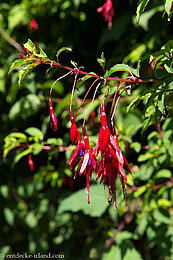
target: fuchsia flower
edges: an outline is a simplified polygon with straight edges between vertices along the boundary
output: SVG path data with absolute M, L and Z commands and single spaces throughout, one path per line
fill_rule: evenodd
M 108 29 L 112 29 L 112 16 L 114 16 L 115 15 L 113 7 L 112 2 L 111 0 L 107 0 L 105 4 L 97 9 L 97 11 L 98 13 L 103 12 L 103 17 L 104 17 L 107 22 L 108 20 Z
M 102 126 L 99 135 L 98 141 L 94 149 L 94 153 L 95 151 L 97 155 L 100 150 L 102 157 L 98 171 L 98 175 L 97 180 L 101 177 L 100 184 L 104 181 L 104 187 L 108 178 L 108 182 L 109 192 L 108 201 L 110 201 L 110 195 L 112 195 L 115 205 L 116 208 L 117 206 L 116 199 L 116 195 L 115 182 L 118 175 L 119 175 L 122 184 L 124 196 L 125 196 L 125 182 L 127 182 L 127 178 L 123 168 L 124 163 L 124 161 L 127 166 L 127 167 L 131 174 L 131 170 L 127 161 L 123 155 L 119 147 L 118 140 L 117 136 L 116 136 L 114 127 L 112 127 L 112 134 L 111 134 L 107 125 L 105 110 L 105 105 L 106 104 L 102 103 L 101 108 L 101 115 L 100 117 Z
M 30 168 L 31 171 L 34 171 L 34 164 L 32 159 L 32 155 L 30 153 L 28 156 L 28 164 Z
M 38 24 L 35 19 L 33 19 L 30 21 L 30 25 L 32 32 L 37 31 L 39 28 Z
M 101 153 L 105 152 L 105 150 L 110 140 L 110 133 L 109 129 L 107 125 L 107 121 L 105 111 L 105 106 L 104 101 L 101 105 L 100 110 L 100 118 L 102 127 L 101 128 L 99 134 L 99 148 L 101 152 Z
M 84 125 L 82 128 L 83 132 L 83 136 L 84 144 L 81 140 L 79 132 L 78 133 L 78 144 L 74 152 L 73 153 L 71 158 L 69 162 L 71 171 L 75 165 L 79 163 L 77 170 L 74 177 L 75 178 L 78 171 L 79 171 L 79 175 L 83 175 L 81 174 L 84 173 L 86 177 L 86 191 L 88 195 L 88 199 L 87 201 L 89 205 L 90 201 L 89 192 L 90 183 L 90 179 L 92 175 L 93 169 L 94 169 L 97 177 L 97 168 L 98 162 L 96 157 L 94 153 L 90 147 L 89 143 L 89 139 L 86 133 L 86 130 Z M 81 160 L 80 159 L 80 157 L 82 157 Z
M 78 132 L 76 124 L 75 119 L 73 116 L 72 112 L 71 110 L 70 115 L 71 127 L 70 131 L 70 135 L 72 143 L 73 146 L 76 142 L 77 140 L 77 138 Z
M 78 132 L 77 139 L 78 143 L 69 161 L 70 166 L 70 170 L 72 170 L 75 165 L 79 163 L 79 159 L 82 155 L 83 157 L 83 152 L 85 149 L 85 145 L 82 141 L 79 131 Z
M 49 105 L 50 117 L 50 121 L 51 129 L 54 131 L 58 130 L 57 129 L 57 120 L 56 116 L 54 112 L 54 110 L 52 106 L 51 98 L 49 98 Z

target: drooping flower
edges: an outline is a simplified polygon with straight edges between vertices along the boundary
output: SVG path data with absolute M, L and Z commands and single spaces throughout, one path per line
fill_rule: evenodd
M 122 185 L 124 196 L 125 198 L 125 181 L 127 184 L 127 178 L 123 168 L 124 164 L 125 163 L 127 167 L 131 174 L 131 170 L 129 165 L 127 161 L 120 150 L 117 136 L 115 134 L 115 130 L 111 130 L 112 134 L 110 134 L 110 140 L 105 151 L 102 155 L 102 160 L 101 158 L 100 166 L 98 171 L 98 175 L 97 179 L 101 178 L 100 183 L 104 182 L 104 186 L 105 185 L 107 180 L 108 182 L 109 192 L 108 201 L 110 201 L 110 196 L 111 194 L 114 201 L 115 207 L 117 207 L 116 198 L 116 193 L 115 182 L 118 174 Z M 99 141 L 94 150 L 98 152 L 99 148 Z
M 109 129 L 107 125 L 107 122 L 105 110 L 105 106 L 104 102 L 103 102 L 100 108 L 100 114 L 101 126 L 102 124 L 99 134 L 99 149 L 101 152 L 101 153 L 105 152 L 106 149 L 109 143 L 110 139 L 110 133 Z
M 70 112 L 70 120 L 71 122 L 70 135 L 72 143 L 73 146 L 75 144 L 77 139 L 78 131 L 75 120 L 75 116 L 74 118 L 72 112 Z
M 107 0 L 105 4 L 97 9 L 98 14 L 99 12 L 103 12 L 103 17 L 104 17 L 107 22 L 108 20 L 108 29 L 112 29 L 112 16 L 114 16 L 115 15 L 113 7 L 112 2 L 111 0 Z
M 31 171 L 34 171 L 34 164 L 32 159 L 32 155 L 30 153 L 28 156 L 28 164 L 30 168 Z
M 54 110 L 52 106 L 51 98 L 49 98 L 49 105 L 50 117 L 50 121 L 51 129 L 54 131 L 58 130 L 57 129 L 57 120 L 56 116 L 54 112 Z
M 77 139 L 78 143 L 69 161 L 70 169 L 71 171 L 75 165 L 78 164 L 80 159 L 83 155 L 83 153 L 85 149 L 85 145 L 82 141 L 80 134 L 80 133 L 78 130 Z
M 37 31 L 39 28 L 38 24 L 35 19 L 33 19 L 30 21 L 30 25 L 32 32 L 33 32 Z
M 83 132 L 83 136 L 84 144 L 82 141 L 80 137 L 79 130 L 78 133 L 78 138 L 77 136 L 78 143 L 76 148 L 72 155 L 72 156 L 69 162 L 71 171 L 76 164 L 79 164 L 74 177 L 75 178 L 78 171 L 79 171 L 79 175 L 81 175 L 84 173 L 86 177 L 86 191 L 88 195 L 88 199 L 87 201 L 89 205 L 90 201 L 89 193 L 90 185 L 90 179 L 92 175 L 93 169 L 94 169 L 97 177 L 97 168 L 98 162 L 96 157 L 94 153 L 90 147 L 89 143 L 89 139 L 86 133 L 86 130 L 84 125 L 82 128 Z

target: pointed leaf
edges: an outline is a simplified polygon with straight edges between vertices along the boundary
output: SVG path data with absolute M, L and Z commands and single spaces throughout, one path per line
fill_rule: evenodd
M 25 150 L 16 154 L 14 158 L 14 164 L 15 164 L 23 157 L 31 153 L 33 151 L 31 150 L 33 149 L 29 148 Z
M 58 50 L 56 55 L 58 63 L 59 61 L 59 57 L 60 53 L 64 51 L 68 51 L 72 52 L 72 49 L 68 47 L 62 47 L 62 48 Z
M 129 66 L 126 64 L 117 64 L 113 66 L 108 72 L 108 76 L 110 76 L 112 74 L 116 72 L 123 71 L 129 72 L 129 74 L 133 73 L 135 76 L 139 76 L 138 75 L 137 69 L 134 69 Z
M 165 9 L 168 15 L 168 20 L 170 20 L 170 17 L 169 19 L 170 15 L 172 6 L 172 2 L 173 2 L 172 0 L 166 0 L 165 5 Z
M 18 81 L 20 87 L 22 80 L 28 75 L 26 74 L 30 74 L 37 65 L 38 64 L 34 63 L 32 64 L 31 64 L 27 66 L 23 69 L 19 71 L 19 80 Z
M 104 71 L 105 67 L 105 64 L 106 60 L 105 59 L 103 51 L 101 54 L 101 58 L 98 58 L 97 60 L 100 65 L 103 69 Z
M 20 60 L 16 60 L 11 66 L 9 70 L 9 74 L 15 69 L 20 66 L 28 63 L 33 61 L 33 58 L 32 60 L 30 59 L 18 59 Z
M 76 86 L 76 89 L 80 89 L 78 88 L 87 80 L 93 77 L 94 76 L 87 75 L 83 77 L 78 79 Z M 91 74 L 96 75 L 96 74 L 92 72 L 88 72 Z
M 138 4 L 137 11 L 136 12 L 137 14 L 136 19 L 136 23 L 139 23 L 140 16 L 141 14 L 145 9 L 149 1 L 150 0 L 140 0 Z
M 24 44 L 24 46 L 28 51 L 32 53 L 33 51 L 34 46 L 35 47 L 34 43 L 29 39 L 28 38 L 28 42 Z
M 90 186 L 90 192 L 91 204 L 88 205 L 87 202 L 86 194 L 86 190 L 85 188 L 73 193 L 72 195 L 65 199 L 61 200 L 60 204 L 58 208 L 58 215 L 63 213 L 67 211 L 76 212 L 82 211 L 83 213 L 92 217 L 101 217 L 102 215 L 106 210 L 109 205 L 107 202 L 107 198 L 105 194 L 103 194 L 103 186 L 94 184 Z M 105 193 L 108 194 L 108 190 L 106 186 L 105 188 L 106 189 Z
M 29 134 L 29 135 L 38 137 L 39 140 L 43 140 L 43 136 L 44 137 L 42 132 L 37 128 L 33 127 L 29 127 L 31 128 L 27 128 L 25 131 L 25 133 Z

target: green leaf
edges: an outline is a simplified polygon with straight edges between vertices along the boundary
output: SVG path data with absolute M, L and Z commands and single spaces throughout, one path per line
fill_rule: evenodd
M 37 128 L 33 127 L 29 127 L 31 128 L 27 128 L 25 131 L 25 133 L 29 134 L 29 135 L 37 137 L 40 141 L 42 141 L 44 137 L 42 132 Z
M 167 225 L 168 223 L 168 225 L 171 224 L 171 218 L 169 218 L 169 216 L 164 215 L 162 212 L 157 209 L 155 209 L 153 213 L 153 216 L 155 219 L 156 220 L 160 223 L 163 223 Z
M 141 236 L 145 233 L 148 223 L 147 214 L 143 213 L 145 214 L 142 213 L 139 218 L 138 222 L 137 231 L 140 236 Z
M 141 149 L 141 144 L 137 142 L 134 142 L 130 144 L 130 147 L 134 149 L 137 153 L 139 153 Z
M 142 13 L 142 11 L 143 13 L 145 9 L 149 1 L 150 0 L 140 0 L 138 4 L 137 11 L 136 12 L 137 14 L 136 19 L 136 23 L 139 23 L 140 16 Z
M 121 253 L 121 252 L 118 246 L 112 245 L 108 252 L 104 253 L 102 257 L 102 260 L 111 260 L 113 259 L 122 260 Z
M 33 53 L 33 49 L 35 46 L 33 42 L 29 39 L 28 39 L 27 43 L 23 44 L 26 49 L 30 52 Z
M 25 134 L 18 132 L 13 132 L 9 134 L 5 139 L 6 141 L 7 137 L 9 139 L 10 138 L 14 138 L 19 139 L 16 141 L 21 142 L 26 142 L 27 140 L 27 138 Z
M 134 248 L 128 248 L 123 258 L 123 260 L 143 260 L 142 257 L 138 251 Z
M 43 144 L 37 143 L 33 143 L 35 144 L 30 145 L 30 147 L 33 151 L 34 156 L 35 155 L 39 154 L 42 150 L 43 148 Z
M 70 196 L 67 198 L 63 199 L 60 203 L 58 211 L 58 215 L 66 211 L 76 212 L 81 211 L 85 214 L 90 216 L 93 217 L 100 217 L 106 210 L 109 204 L 108 204 L 105 193 L 104 195 L 103 192 L 103 186 L 95 185 L 94 184 L 90 186 L 90 200 L 91 200 L 90 204 L 87 204 L 87 194 L 85 189 L 80 190 L 74 193 Z
M 154 169 L 153 165 L 152 165 L 149 163 L 144 163 L 146 164 L 142 164 L 137 172 L 134 173 L 134 179 L 136 179 L 136 178 L 140 180 L 144 181 L 149 179 L 153 173 Z
M 152 153 L 148 152 L 144 153 L 146 154 L 141 154 L 138 158 L 138 162 L 142 162 L 150 159 L 156 156 Z
M 170 170 L 166 169 L 161 169 L 163 170 L 159 170 L 155 175 L 154 178 L 157 178 L 155 179 L 160 178 L 168 178 L 169 179 L 172 175 Z
M 172 202 L 166 199 L 159 199 L 157 202 L 158 206 L 162 208 L 167 208 L 172 206 Z
M 27 66 L 21 70 L 19 72 L 19 80 L 18 81 L 20 87 L 21 85 L 21 83 L 23 79 L 28 75 L 26 74 L 30 74 L 37 65 L 36 63 L 33 63 Z
M 33 115 L 38 112 L 38 111 L 41 107 L 41 103 L 39 98 L 35 95 L 31 94 L 28 94 L 28 95 L 19 99 L 11 108 L 9 112 L 9 119 L 12 120 L 16 119 L 18 117 L 23 117 L 21 118 L 25 119 L 29 116 Z
M 14 223 L 14 215 L 13 211 L 9 208 L 5 208 L 4 211 L 4 215 L 7 222 L 11 227 Z
M 0 247 L 0 253 L 5 255 L 8 254 L 9 250 L 10 252 L 10 246 L 2 246 L 4 247 Z M 3 260 L 6 258 L 1 259 Z
M 22 65 L 29 63 L 33 61 L 33 59 L 18 59 L 20 60 L 16 60 L 11 66 L 8 73 L 10 74 L 13 70 Z
M 60 53 L 64 51 L 68 51 L 72 52 L 72 49 L 68 47 L 62 47 L 62 48 L 58 50 L 56 55 L 58 63 L 59 61 L 59 57 Z
M 37 226 L 38 222 L 38 220 L 33 211 L 30 211 L 26 216 L 25 221 L 27 225 L 31 228 L 35 228 Z
M 140 187 L 139 187 L 137 191 L 134 192 L 134 197 L 137 198 L 138 197 L 146 191 L 147 187 L 148 186 L 144 185 Z
M 118 233 L 115 239 L 115 240 L 117 244 L 121 244 L 124 240 L 128 240 L 134 237 L 134 234 L 130 232 L 126 231 L 122 231 Z
M 78 79 L 76 86 L 76 89 L 80 89 L 78 88 L 87 80 L 93 77 L 94 76 L 87 75 L 83 77 Z M 95 73 L 91 72 L 89 73 L 95 75 L 97 75 Z
M 34 56 L 41 58 L 46 58 L 46 61 L 51 61 L 49 58 L 48 59 L 46 54 L 41 47 L 39 47 L 39 51 L 36 50 L 36 46 L 35 48 L 34 46 L 33 51 Z
M 171 0 L 166 0 L 165 3 L 165 9 L 168 15 L 168 20 L 170 20 L 170 16 L 171 12 L 172 4 L 173 1 Z
M 122 71 L 129 72 L 131 74 L 132 72 L 135 76 L 139 76 L 138 75 L 137 69 L 134 69 L 129 66 L 125 64 L 117 64 L 115 65 L 111 68 L 110 69 L 108 72 L 108 76 L 109 76 L 114 73 L 117 72 Z
M 9 197 L 9 187 L 6 185 L 1 185 L 0 190 L 0 192 L 5 199 L 8 199 Z
M 14 160 L 14 164 L 15 164 L 21 159 L 25 156 L 31 153 L 32 153 L 32 149 L 30 148 L 27 149 L 21 152 L 19 152 L 15 155 Z
M 23 24 L 23 21 L 26 26 L 26 23 L 27 19 L 28 21 L 28 14 L 27 9 L 23 6 L 25 5 L 19 4 L 16 3 L 15 5 L 7 7 L 9 8 L 8 22 L 9 30 L 11 31 L 22 22 Z
M 104 56 L 104 52 L 101 53 L 101 58 L 98 58 L 97 60 L 100 65 L 103 69 L 104 71 L 105 69 L 105 65 L 106 61 Z

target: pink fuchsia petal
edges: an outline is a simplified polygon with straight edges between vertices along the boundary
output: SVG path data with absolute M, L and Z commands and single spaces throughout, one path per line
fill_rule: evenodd
M 89 154 L 90 153 L 86 152 L 83 158 L 83 161 L 79 174 L 80 175 L 83 173 L 87 166 L 89 159 Z
M 85 169 L 86 181 L 86 191 L 88 195 L 88 200 L 87 201 L 89 205 L 90 203 L 89 191 L 90 189 L 90 180 L 92 173 L 92 169 L 93 171 L 92 167 L 88 167 Z

